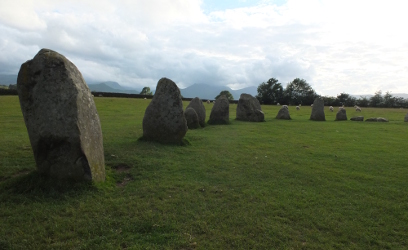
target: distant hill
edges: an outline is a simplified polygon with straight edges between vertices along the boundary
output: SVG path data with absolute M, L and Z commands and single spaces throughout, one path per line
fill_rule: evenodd
M 393 96 L 405 98 L 405 99 L 408 98 L 408 94 L 402 93 L 394 93 L 396 94 L 391 93 L 392 95 Z
M 206 84 L 194 84 L 184 89 L 180 89 L 180 91 L 183 97 L 187 98 L 191 98 L 198 97 L 201 99 L 208 99 L 213 100 L 221 91 L 226 90 L 230 92 L 233 96 L 235 100 L 238 100 L 241 94 L 244 93 L 250 94 L 254 96 L 257 94 L 257 87 L 253 86 L 238 90 L 233 90 L 227 86 L 218 86 Z
M 369 99 L 375 95 L 372 94 L 363 94 L 359 95 L 350 95 L 358 99 L 362 97 L 367 97 L 365 98 Z M 401 97 L 405 99 L 408 98 L 408 94 L 402 93 L 392 93 L 390 94 L 394 97 Z M 386 93 L 382 93 L 383 95 Z
M 122 93 L 134 94 L 138 94 L 141 92 L 137 90 L 136 89 L 124 87 L 119 84 L 119 83 L 111 81 L 106 81 L 108 82 L 104 82 L 96 84 L 88 84 L 89 87 L 91 91 L 100 92 Z
M 220 86 L 205 84 L 194 84 L 184 89 L 180 89 L 182 96 L 186 98 L 191 98 L 198 97 L 202 99 L 208 99 L 213 100 L 221 91 L 226 90 L 230 92 L 233 96 L 235 100 L 238 100 L 241 94 L 244 93 L 250 94 L 253 96 L 257 96 L 257 86 L 252 86 L 245 88 L 237 90 L 233 90 L 227 86 Z M 103 92 L 135 94 L 139 94 L 141 90 L 139 90 L 129 87 L 122 86 L 118 82 L 112 81 L 99 82 L 95 82 L 91 80 L 86 80 L 87 83 L 91 91 L 99 92 Z M 0 74 L 0 85 L 8 86 L 11 84 L 16 84 L 17 80 L 17 75 L 7 74 Z M 352 94 L 350 95 L 358 99 L 362 96 L 367 98 L 371 98 L 374 94 L 367 94 L 355 95 Z M 390 93 L 395 97 L 399 97 L 408 98 L 408 94 L 402 93 Z M 152 89 L 153 94 L 155 89 Z
M 239 100 L 240 95 L 243 93 L 249 94 L 255 97 L 258 93 L 257 90 L 257 86 L 252 86 L 237 90 L 232 90 L 234 91 L 229 93 L 233 94 L 234 98 L 235 99 Z
M 126 90 L 137 91 L 136 89 L 129 87 L 121 86 L 118 82 L 112 81 L 105 81 L 107 82 L 102 82 L 102 84 L 105 84 L 110 87 L 114 89 L 121 90 Z M 139 90 L 138 92 L 140 92 Z

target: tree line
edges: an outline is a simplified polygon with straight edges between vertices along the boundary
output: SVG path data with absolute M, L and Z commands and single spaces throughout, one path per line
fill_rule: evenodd
M 356 105 L 362 107 L 384 107 L 391 108 L 408 107 L 408 99 L 401 97 L 395 97 L 388 91 L 383 94 L 381 90 L 375 92 L 374 96 L 369 98 L 362 96 L 359 98 L 354 97 L 346 93 L 341 93 L 335 97 L 318 95 L 306 80 L 297 78 L 287 84 L 286 88 L 283 88 L 282 84 L 275 78 L 271 78 L 267 81 L 260 84 L 257 89 L 258 93 L 256 97 L 260 102 L 262 104 L 269 104 L 276 105 L 277 103 L 289 105 L 311 105 L 316 98 L 319 97 L 323 99 L 326 106 L 354 106 Z

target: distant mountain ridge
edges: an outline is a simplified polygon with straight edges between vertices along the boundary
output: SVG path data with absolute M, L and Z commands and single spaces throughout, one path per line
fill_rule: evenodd
M 253 86 L 237 90 L 233 90 L 227 86 L 220 86 L 205 84 L 194 84 L 184 89 L 180 89 L 180 91 L 183 97 L 190 98 L 198 97 L 201 99 L 207 99 L 214 100 L 217 95 L 222 91 L 226 90 L 230 92 L 236 101 L 237 101 L 242 93 L 250 94 L 253 96 L 257 95 L 257 87 Z
M 91 91 L 97 92 L 101 92 L 120 93 L 134 94 L 138 94 L 141 92 L 133 88 L 125 87 L 121 86 L 119 83 L 112 81 L 107 81 L 107 82 L 88 84 L 88 88 L 89 87 Z
M 233 90 L 227 86 L 219 86 L 207 84 L 199 84 L 197 83 L 180 90 L 182 96 L 186 98 L 191 98 L 198 97 L 201 99 L 208 99 L 213 100 L 221 91 L 226 90 L 230 92 L 233 96 L 235 100 L 238 100 L 241 94 L 244 93 L 249 94 L 253 96 L 257 96 L 257 86 L 252 86 L 245 88 L 237 90 Z M 119 83 L 114 81 L 96 82 L 90 80 L 86 80 L 87 83 L 91 91 L 99 92 L 103 92 L 135 94 L 138 94 L 142 91 L 137 89 L 120 85 Z M 17 80 L 17 75 L 9 74 L 0 74 L 0 85 L 8 86 L 11 84 L 16 84 Z M 350 95 L 358 99 L 362 96 L 368 98 L 368 99 L 374 95 L 372 94 L 363 94 L 359 95 L 351 94 Z M 408 94 L 402 93 L 390 93 L 395 97 L 408 98 Z M 154 93 L 155 91 L 154 89 L 150 90 Z

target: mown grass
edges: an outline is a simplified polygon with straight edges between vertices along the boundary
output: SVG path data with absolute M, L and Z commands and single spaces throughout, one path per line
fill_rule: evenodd
M 404 249 L 408 248 L 408 154 L 408 123 L 402 122 L 407 110 L 391 109 L 363 109 L 361 114 L 347 107 L 348 116 L 385 117 L 389 119 L 389 123 L 374 123 L 345 121 L 335 122 L 335 113 L 326 112 L 326 122 L 309 121 L 311 107 L 303 107 L 298 111 L 289 106 L 292 120 L 274 120 L 278 110 L 277 106 L 262 106 L 267 122 L 257 123 L 234 121 L 236 105 L 230 105 L 230 124 L 212 126 L 188 131 L 185 137 L 189 142 L 189 146 L 173 146 L 137 140 L 142 136 L 142 119 L 149 100 L 117 98 L 95 98 L 103 130 L 107 178 L 105 183 L 82 184 L 54 182 L 38 175 L 17 97 L 0 97 L 0 249 Z M 212 105 L 205 104 L 208 119 Z

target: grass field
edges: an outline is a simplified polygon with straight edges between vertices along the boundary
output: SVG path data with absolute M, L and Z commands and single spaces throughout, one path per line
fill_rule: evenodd
M 82 184 L 58 183 L 45 179 L 36 173 L 34 160 L 17 96 L 0 96 L 0 249 L 408 249 L 408 123 L 403 122 L 407 110 L 364 108 L 360 115 L 351 108 L 346 108 L 348 117 L 356 116 L 389 118 L 389 123 L 334 121 L 336 115 L 326 110 L 326 122 L 309 121 L 311 107 L 303 107 L 298 111 L 289 106 L 292 121 L 274 119 L 278 111 L 277 106 L 262 106 L 267 121 L 260 123 L 234 121 L 236 105 L 230 105 L 230 125 L 208 126 L 202 129 L 189 130 L 185 137 L 191 144 L 186 146 L 173 146 L 137 140 L 142 136 L 142 119 L 149 100 L 118 98 L 95 98 L 103 130 L 107 178 L 104 183 Z M 205 104 L 208 120 L 212 104 Z

